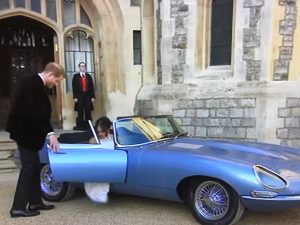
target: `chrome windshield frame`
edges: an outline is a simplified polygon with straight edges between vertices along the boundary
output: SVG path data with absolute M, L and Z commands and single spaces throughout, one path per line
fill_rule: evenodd
M 146 145 L 152 144 L 155 143 L 172 139 L 175 139 L 173 138 L 177 136 L 176 135 L 173 137 L 167 137 L 160 139 L 154 140 L 150 140 L 142 143 L 134 144 L 121 144 L 118 142 L 117 133 L 117 129 L 116 124 L 119 122 L 125 121 L 134 118 L 146 118 L 148 117 L 136 116 L 133 116 L 129 117 L 124 117 L 117 120 L 113 121 L 113 134 L 114 141 L 117 147 L 123 148 L 124 147 L 140 147 Z M 167 115 L 162 115 L 158 116 L 152 116 L 150 117 L 157 118 L 162 118 L 171 119 L 169 118 L 173 116 Z M 182 128 L 177 124 L 179 128 L 182 129 Z M 172 125 L 170 121 L 170 125 L 173 126 L 173 123 Z M 172 127 L 173 129 L 175 128 L 173 127 Z

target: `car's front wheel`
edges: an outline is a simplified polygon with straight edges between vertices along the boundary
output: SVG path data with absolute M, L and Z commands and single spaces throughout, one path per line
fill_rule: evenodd
M 59 201 L 65 201 L 71 199 L 75 192 L 75 186 L 67 182 L 56 182 L 54 178 L 51 170 L 50 165 L 46 164 L 41 166 L 40 175 L 40 179 L 41 193 L 43 198 L 48 201 L 58 202 Z
M 194 216 L 201 224 L 210 225 L 231 225 L 237 222 L 241 217 L 244 211 L 244 207 L 239 197 L 235 191 L 230 187 L 226 184 L 220 181 L 214 180 L 196 180 L 191 183 L 189 191 L 188 202 L 191 208 L 192 212 Z

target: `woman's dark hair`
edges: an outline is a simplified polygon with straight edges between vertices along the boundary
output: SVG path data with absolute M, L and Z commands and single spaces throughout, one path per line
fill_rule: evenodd
M 97 130 L 99 126 L 101 129 L 101 131 L 105 132 L 109 132 L 110 129 L 112 125 L 112 123 L 108 117 L 104 116 L 102 117 L 101 117 L 98 119 L 97 120 L 95 124 L 96 131 Z

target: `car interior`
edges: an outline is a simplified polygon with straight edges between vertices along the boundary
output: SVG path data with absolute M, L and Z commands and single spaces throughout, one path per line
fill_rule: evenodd
M 93 136 L 93 135 L 92 131 L 88 130 L 89 131 L 81 131 L 77 132 L 65 133 L 61 134 L 58 138 L 58 141 L 61 143 L 69 144 L 82 143 L 89 143 L 89 141 Z

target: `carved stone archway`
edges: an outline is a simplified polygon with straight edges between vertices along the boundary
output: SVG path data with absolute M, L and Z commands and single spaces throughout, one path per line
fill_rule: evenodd
M 0 28 L 2 31 L 0 35 L 0 50 L 2 54 L 0 56 L 0 129 L 4 128 L 14 88 L 19 80 L 24 76 L 31 76 L 36 73 L 42 71 L 44 67 L 48 62 L 55 61 L 54 46 L 54 37 L 56 37 L 55 31 L 47 25 L 25 16 L 15 15 L 17 16 L 11 16 L 0 20 Z M 60 127 L 59 116 L 61 109 L 57 103 L 57 99 L 61 99 L 60 91 L 55 88 L 49 91 L 49 96 L 54 109 L 52 119 L 56 126 Z M 19 24 L 21 20 L 23 23 Z

